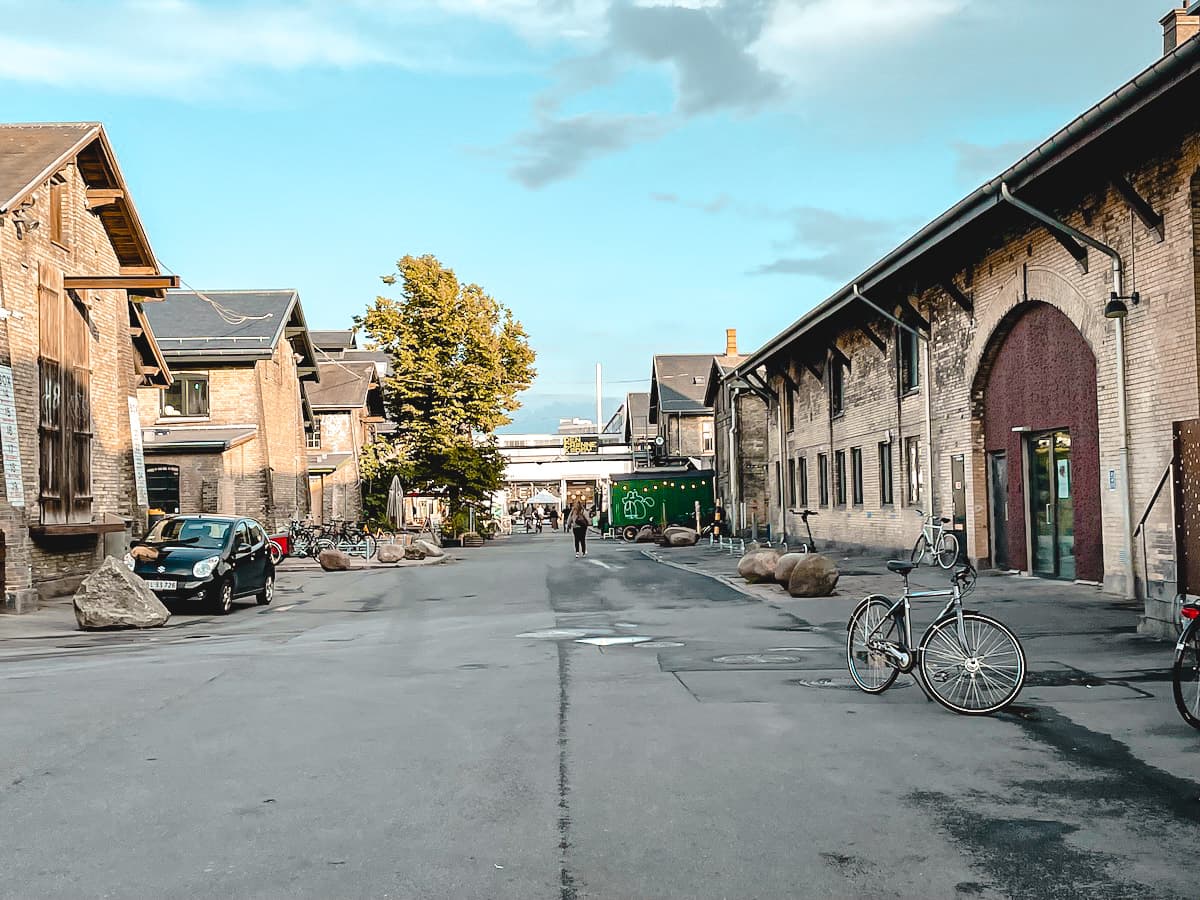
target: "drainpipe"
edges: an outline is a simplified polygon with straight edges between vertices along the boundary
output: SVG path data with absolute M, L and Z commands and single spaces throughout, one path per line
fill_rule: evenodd
M 778 482 L 776 495 L 779 499 L 779 520 L 780 524 L 778 542 L 784 542 L 786 533 L 786 496 L 784 488 L 784 474 L 786 466 L 786 435 L 784 419 L 784 404 L 776 393 L 775 398 L 777 409 L 777 414 L 776 418 L 779 436 L 779 449 Z M 789 389 L 785 377 L 784 382 L 784 390 Z
M 1120 436 L 1119 465 L 1121 484 L 1123 574 L 1126 579 L 1126 596 L 1136 600 L 1138 594 L 1133 563 L 1131 495 L 1129 481 L 1129 457 L 1124 336 L 1124 318 L 1115 320 L 1117 412 Z M 1054 231 L 1064 234 L 1108 256 L 1111 260 L 1113 284 L 1112 291 L 1114 297 L 1123 297 L 1123 270 L 1122 259 L 1116 250 L 1058 220 L 1012 195 L 1005 182 L 1000 184 L 1000 196 L 1002 200 L 1016 207 Z
M 731 417 L 728 435 L 729 455 L 729 503 L 725 506 L 727 518 L 731 515 L 730 510 L 734 511 L 733 515 L 736 515 L 739 486 L 739 476 L 741 468 L 741 461 L 737 445 L 738 423 L 737 419 L 738 403 L 741 391 L 735 389 L 729 391 Z M 735 531 L 740 529 L 740 523 L 736 523 L 734 527 Z

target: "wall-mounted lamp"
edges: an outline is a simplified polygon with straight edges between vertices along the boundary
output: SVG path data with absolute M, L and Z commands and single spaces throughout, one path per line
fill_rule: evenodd
M 1110 299 L 1106 304 L 1104 311 L 1104 316 L 1109 319 L 1124 319 L 1128 314 L 1128 307 L 1125 301 L 1128 300 L 1132 305 L 1137 306 L 1140 302 L 1140 294 L 1135 291 L 1127 298 L 1119 297 L 1115 292 L 1110 294 Z

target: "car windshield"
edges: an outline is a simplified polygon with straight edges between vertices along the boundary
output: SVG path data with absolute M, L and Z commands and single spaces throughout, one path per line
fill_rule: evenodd
M 147 538 L 147 543 L 154 545 L 180 545 L 211 549 L 224 547 L 232 522 L 203 519 L 169 518 L 156 523 Z

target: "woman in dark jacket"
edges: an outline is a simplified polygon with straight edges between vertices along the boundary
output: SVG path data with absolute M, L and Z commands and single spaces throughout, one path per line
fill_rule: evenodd
M 571 508 L 567 518 L 573 533 L 576 558 L 587 555 L 586 550 L 586 537 L 589 520 L 581 502 L 576 502 Z

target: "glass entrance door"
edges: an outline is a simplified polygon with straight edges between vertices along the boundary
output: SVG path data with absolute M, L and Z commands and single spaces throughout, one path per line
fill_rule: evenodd
M 1031 519 L 1033 526 L 1033 574 L 1074 580 L 1076 573 L 1074 546 L 1074 515 L 1071 488 L 1071 439 L 1068 431 L 1062 430 L 1033 436 L 1030 440 L 1030 485 Z
M 1009 569 L 1008 540 L 1008 485 L 1007 454 L 1003 452 L 989 454 L 990 498 L 991 505 L 992 563 L 996 569 Z

